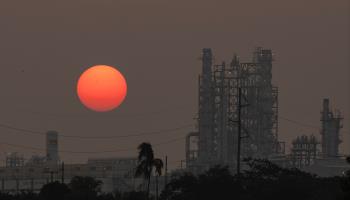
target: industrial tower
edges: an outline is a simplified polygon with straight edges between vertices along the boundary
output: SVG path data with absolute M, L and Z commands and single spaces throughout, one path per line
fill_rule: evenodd
M 322 127 L 321 131 L 322 141 L 322 156 L 325 158 L 329 158 L 334 157 L 332 158 L 339 156 L 339 145 L 341 142 L 339 133 L 341 128 L 342 128 L 342 119 L 343 119 L 340 112 L 338 111 L 332 112 L 329 105 L 329 98 L 328 100 L 327 98 L 323 100 L 323 109 L 321 112 L 321 119 Z
M 272 51 L 268 49 L 258 48 L 254 53 L 252 62 L 241 63 L 236 55 L 228 66 L 224 61 L 220 64 L 212 64 L 213 58 L 211 49 L 205 48 L 202 52 L 202 73 L 199 77 L 199 89 L 198 132 L 191 133 L 187 136 L 186 149 L 186 156 L 187 166 L 190 170 L 199 171 L 207 169 L 215 165 L 227 165 L 234 169 L 237 152 L 238 131 L 236 122 L 238 115 L 238 92 L 240 88 L 243 97 L 241 100 L 245 106 L 241 108 L 241 122 L 243 133 L 243 137 L 241 151 L 241 157 L 252 157 L 267 158 L 277 153 L 283 152 L 284 148 L 278 140 L 278 89 L 272 85 Z
M 54 131 L 48 131 L 46 134 L 46 157 L 48 164 L 50 164 L 57 165 L 59 161 L 58 146 L 58 132 Z

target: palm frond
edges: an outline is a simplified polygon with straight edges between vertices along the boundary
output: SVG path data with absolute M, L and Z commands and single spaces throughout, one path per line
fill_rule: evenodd
M 155 168 L 155 173 L 159 176 L 163 175 L 162 174 L 162 170 L 164 165 L 162 160 L 158 158 L 154 159 L 152 164 Z
M 138 158 L 139 161 L 144 160 L 153 160 L 154 156 L 154 151 L 153 153 L 152 145 L 149 143 L 144 143 L 146 142 L 142 143 L 138 146 L 139 153 Z

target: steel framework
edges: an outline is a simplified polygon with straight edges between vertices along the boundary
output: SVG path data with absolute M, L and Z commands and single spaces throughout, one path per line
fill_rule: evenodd
M 255 157 L 266 158 L 276 153 L 280 153 L 285 151 L 278 141 L 278 88 L 273 86 L 271 82 L 272 78 L 272 51 L 268 49 L 257 48 L 254 54 L 253 61 L 248 63 L 240 63 L 239 58 L 235 55 L 228 66 L 225 62 L 213 65 L 212 61 L 213 57 L 211 49 L 203 49 L 202 60 L 202 73 L 199 77 L 199 105 L 198 134 L 189 134 L 188 141 L 192 137 L 198 137 L 198 153 L 195 153 L 196 157 L 189 157 L 190 153 L 187 153 L 187 167 L 194 169 L 206 169 L 218 164 L 223 165 L 234 166 L 237 153 L 237 125 L 233 122 L 237 120 L 238 102 L 238 90 L 241 89 L 243 98 L 244 107 L 242 107 L 241 124 L 244 131 L 244 138 L 242 141 L 242 157 Z M 190 155 L 194 155 L 193 150 Z M 186 149 L 190 149 L 188 145 Z
M 309 136 L 303 135 L 301 136 L 296 138 L 292 143 L 291 155 L 290 158 L 292 166 L 300 168 L 314 164 L 315 161 L 317 157 L 318 151 L 318 147 L 319 143 L 314 135 Z

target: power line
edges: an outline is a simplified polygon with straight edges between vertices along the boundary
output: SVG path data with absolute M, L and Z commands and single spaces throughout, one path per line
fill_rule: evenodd
M 316 130 L 320 130 L 321 128 L 314 125 L 309 124 L 298 121 L 291 119 L 285 117 L 279 116 L 280 119 L 296 124 L 302 126 L 311 128 Z M 350 133 L 345 130 L 343 130 L 342 133 L 344 133 L 348 134 Z
M 138 113 L 128 114 L 124 114 L 121 116 L 116 116 L 106 115 L 105 117 L 101 117 L 104 119 L 108 118 L 112 119 L 119 118 L 141 118 L 148 117 L 151 115 L 159 115 L 163 113 L 178 112 L 183 112 L 188 111 L 188 109 L 187 105 L 177 105 L 179 106 L 174 106 L 170 108 L 168 106 L 159 110 L 150 112 Z M 45 116 L 47 119 L 47 117 L 60 118 L 70 118 L 70 119 L 74 118 L 81 119 L 87 119 L 91 118 L 95 119 L 95 117 L 94 116 L 90 116 L 83 114 L 74 114 L 68 113 L 70 114 L 58 113 L 52 113 L 36 111 L 29 110 L 27 109 L 20 108 L 18 109 L 11 109 L 12 111 L 15 110 L 33 115 Z
M 123 135 L 107 136 L 73 136 L 69 135 L 59 134 L 60 137 L 76 139 L 106 139 L 125 138 L 134 137 L 148 135 L 153 135 L 167 133 L 173 132 L 179 130 L 180 130 L 193 126 L 193 124 L 185 124 L 185 125 L 173 128 L 160 130 L 156 131 L 142 132 L 127 134 Z M 44 132 L 27 129 L 21 128 L 16 127 L 5 124 L 0 124 L 0 128 L 4 128 L 19 131 L 20 134 L 24 134 L 29 133 L 27 134 L 42 135 L 46 135 L 46 133 Z
M 96 151 L 77 151 L 59 150 L 58 152 L 62 153 L 71 154 L 91 154 L 110 153 L 115 153 L 119 152 L 132 151 L 137 150 L 137 147 L 133 148 L 129 148 L 112 150 Z M 3 142 L 0 143 L 0 144 L 25 149 L 29 149 L 39 151 L 46 151 L 46 149 L 32 146 L 21 145 Z M 170 140 L 158 143 L 153 144 L 152 146 L 159 146 L 179 141 L 185 139 L 185 137 L 179 137 Z
M 287 118 L 280 116 L 279 117 L 280 119 L 296 124 L 306 127 L 307 127 L 319 130 L 321 128 L 313 125 L 312 125 L 301 122 Z

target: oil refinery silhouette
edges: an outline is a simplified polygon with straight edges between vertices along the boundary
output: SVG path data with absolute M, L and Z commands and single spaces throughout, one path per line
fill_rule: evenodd
M 152 194 L 159 188 L 164 188 L 171 174 L 183 172 L 190 172 L 194 174 L 200 174 L 216 166 L 228 166 L 229 171 L 233 174 L 238 174 L 249 167 L 245 158 L 266 159 L 284 168 L 296 168 L 323 176 L 330 176 L 341 175 L 350 168 L 345 159 L 346 156 L 339 153 L 340 138 L 343 118 L 340 111 L 331 109 L 329 98 L 323 99 L 320 121 L 321 127 L 312 127 L 316 129 L 320 128 L 320 135 L 305 135 L 296 137 L 292 142 L 291 150 L 286 150 L 286 143 L 279 138 L 279 120 L 284 120 L 304 126 L 313 126 L 295 120 L 279 116 L 278 87 L 272 84 L 273 51 L 259 47 L 255 49 L 251 62 L 241 62 L 238 56 L 234 55 L 231 62 L 213 63 L 213 51 L 209 48 L 202 49 L 202 72 L 199 76 L 198 83 L 198 117 L 196 121 L 196 128 L 185 137 L 179 137 L 154 145 L 163 145 L 180 140 L 185 140 L 185 151 L 185 159 L 181 161 L 181 168 L 168 172 L 167 165 L 167 159 L 165 159 L 165 172 L 162 179 L 152 179 L 150 187 Z M 146 132 L 113 136 L 98 136 L 94 137 L 82 136 L 70 136 L 53 131 L 43 132 L 0 124 L 2 128 L 12 129 L 25 134 L 38 134 L 46 137 L 46 156 L 33 155 L 29 158 L 25 158 L 18 152 L 7 153 L 5 166 L 0 167 L 0 189 L 4 192 L 16 192 L 25 190 L 38 192 L 46 183 L 57 181 L 67 183 L 75 176 L 88 176 L 103 181 L 102 191 L 111 192 L 117 189 L 121 191 L 139 190 L 143 183 L 142 178 L 135 178 L 135 172 L 138 162 L 137 156 L 131 157 L 93 158 L 82 164 L 69 164 L 60 159 L 60 152 L 71 153 L 97 153 L 93 151 L 67 151 L 59 149 L 59 137 L 73 137 L 89 139 L 128 137 L 136 137 L 142 135 L 163 134 L 167 132 L 178 132 L 193 125 L 188 123 L 184 126 L 150 132 Z M 39 149 L 36 147 L 3 143 L 25 149 Z M 129 149 L 107 150 L 105 152 L 127 151 L 138 147 L 130 147 Z

